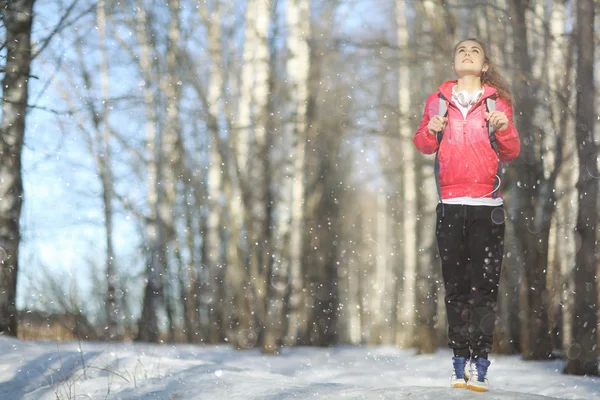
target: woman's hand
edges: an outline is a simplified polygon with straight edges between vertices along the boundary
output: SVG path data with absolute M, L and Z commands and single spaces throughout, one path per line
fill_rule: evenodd
M 442 117 L 438 115 L 435 115 L 429 122 L 427 126 L 428 131 L 429 133 L 434 135 L 438 132 L 442 132 L 445 127 L 448 121 L 448 117 Z
M 509 124 L 508 118 L 504 112 L 498 111 L 494 111 L 490 112 L 486 112 L 485 115 L 486 120 L 494 126 L 496 130 L 503 130 L 508 128 Z

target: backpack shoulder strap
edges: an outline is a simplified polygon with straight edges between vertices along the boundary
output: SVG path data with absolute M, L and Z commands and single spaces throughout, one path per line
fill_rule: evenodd
M 441 189 L 439 177 L 440 171 L 440 164 L 438 156 L 438 152 L 436 151 L 435 159 L 434 164 L 434 175 L 439 198 L 440 202 L 442 205 L 442 215 L 444 215 L 444 211 L 441 194 Z M 444 117 L 446 117 L 448 113 L 448 105 L 447 100 L 441 92 L 437 94 L 439 99 L 438 107 L 438 111 L 437 115 Z M 438 151 L 442 139 L 443 133 L 442 131 L 436 133 L 436 135 L 438 146 Z
M 448 105 L 447 100 L 443 94 L 439 92 L 438 99 L 439 97 L 438 111 L 437 115 L 444 117 L 446 117 L 448 113 Z M 437 132 L 436 136 L 437 138 L 438 145 L 439 145 L 442 139 L 443 132 Z
M 438 99 L 439 97 L 438 115 L 444 117 L 446 116 L 448 112 L 447 105 L 447 100 L 443 94 L 439 92 Z
M 488 122 L 488 132 L 491 145 L 495 152 L 498 154 L 499 151 L 496 139 L 495 131 L 496 131 L 494 126 Z M 496 98 L 494 97 L 490 97 L 486 98 L 486 105 L 488 112 L 491 112 L 496 110 Z
M 498 157 L 498 163 L 495 183 L 494 186 L 494 191 L 491 198 L 497 198 L 498 194 L 498 190 L 500 186 L 501 181 L 502 169 L 502 164 L 499 158 L 499 151 L 498 144 L 496 138 L 496 131 L 494 126 L 488 122 L 488 132 L 491 146 L 497 155 Z M 486 106 L 489 113 L 496 110 L 496 97 L 487 97 L 486 100 Z

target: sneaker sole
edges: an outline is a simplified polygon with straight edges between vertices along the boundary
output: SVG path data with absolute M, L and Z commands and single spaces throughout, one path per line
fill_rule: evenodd
M 487 392 L 488 390 L 489 389 L 477 386 L 468 385 L 467 388 L 469 390 L 476 392 Z
M 456 383 L 451 387 L 456 388 L 463 388 L 463 389 L 467 387 L 466 383 Z

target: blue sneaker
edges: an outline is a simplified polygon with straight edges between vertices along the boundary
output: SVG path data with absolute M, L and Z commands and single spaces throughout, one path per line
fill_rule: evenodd
M 469 379 L 469 362 L 470 360 L 464 357 L 453 357 L 453 361 L 454 371 L 451 378 L 451 386 L 454 388 L 467 388 L 467 382 Z
M 478 392 L 487 392 L 489 387 L 488 383 L 487 374 L 488 368 L 491 363 L 489 360 L 480 357 L 472 361 L 471 376 L 467 383 L 467 389 Z

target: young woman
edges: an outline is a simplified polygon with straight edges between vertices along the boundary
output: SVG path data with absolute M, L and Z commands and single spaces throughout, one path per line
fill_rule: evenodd
M 488 391 L 487 371 L 490 364 L 488 357 L 492 344 L 498 288 L 503 254 L 503 243 L 505 231 L 503 201 L 499 191 L 501 181 L 500 162 L 510 162 L 518 156 L 520 148 L 519 135 L 514 126 L 510 92 L 505 82 L 495 69 L 484 44 L 477 39 L 466 39 L 455 46 L 453 67 L 458 79 L 444 83 L 427 99 L 421 124 L 413 139 L 417 149 L 424 154 L 436 154 L 436 177 L 440 199 L 437 209 L 437 222 L 436 233 L 446 293 L 445 301 L 447 314 L 449 345 L 453 350 L 454 371 L 451 381 L 452 387 L 483 391 Z

